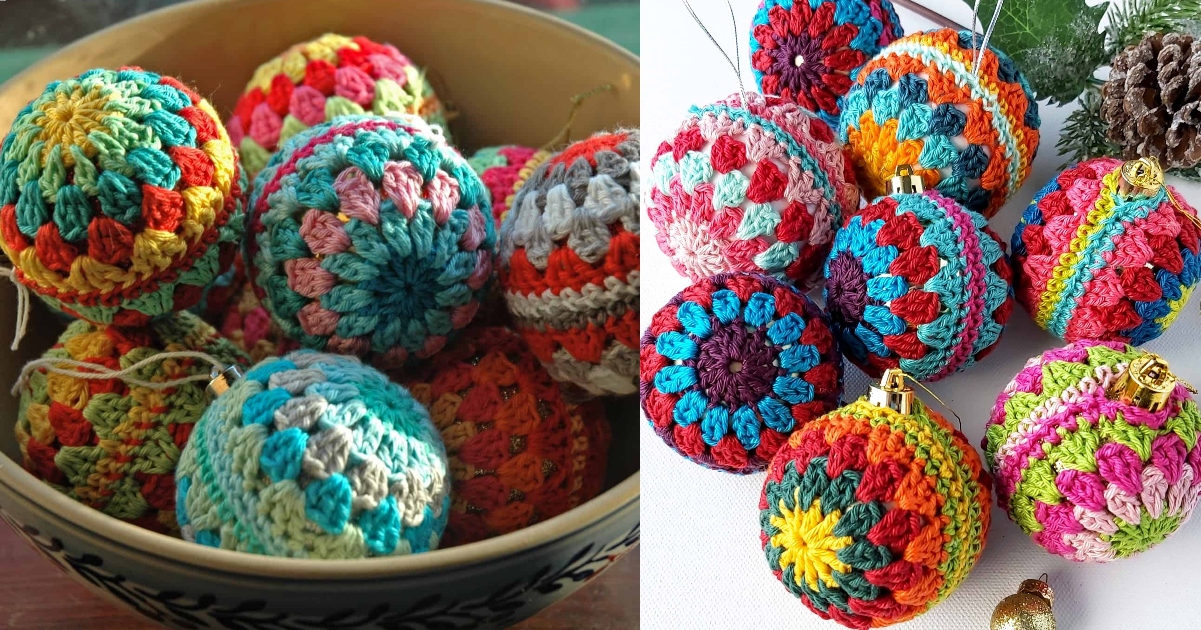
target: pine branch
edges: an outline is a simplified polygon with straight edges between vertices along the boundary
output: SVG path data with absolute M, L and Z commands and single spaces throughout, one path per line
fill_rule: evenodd
M 1068 116 L 1056 146 L 1060 153 L 1070 158 L 1068 164 L 1103 156 L 1118 156 L 1122 151 L 1106 137 L 1107 126 L 1100 116 L 1101 97 L 1099 87 L 1094 83 L 1086 89 L 1078 102 L 1079 107 Z
M 1109 0 L 1109 21 L 1106 30 L 1107 49 L 1110 56 L 1139 41 L 1147 32 L 1166 32 L 1180 29 L 1187 22 L 1196 20 L 1201 13 L 1201 0 Z

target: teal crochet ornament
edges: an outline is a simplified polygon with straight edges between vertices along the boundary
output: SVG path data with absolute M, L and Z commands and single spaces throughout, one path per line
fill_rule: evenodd
M 185 539 L 208 546 L 273 556 L 341 559 L 412 554 L 436 548 L 447 523 L 450 503 L 449 465 L 444 445 L 426 410 L 403 389 L 376 370 L 351 357 L 302 350 L 259 363 L 214 400 L 195 427 L 176 472 L 178 522 Z

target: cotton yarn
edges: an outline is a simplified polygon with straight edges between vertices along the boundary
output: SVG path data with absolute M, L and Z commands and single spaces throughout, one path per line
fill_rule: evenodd
M 1026 180 L 1038 148 L 1040 120 L 1035 96 L 1013 60 L 992 46 L 984 51 L 977 78 L 973 64 L 978 48 L 971 32 L 943 29 L 912 34 L 892 42 L 861 69 L 843 101 L 838 133 L 846 147 L 865 195 L 871 199 L 884 194 L 897 165 L 911 164 L 928 189 L 937 187 L 939 191 L 990 219 Z
M 681 455 L 707 468 L 741 475 L 761 471 L 792 432 L 839 405 L 842 389 L 842 363 L 827 318 L 811 300 L 790 285 L 760 274 L 730 273 L 701 280 L 675 296 L 654 315 L 642 339 L 640 392 L 643 412 L 657 435 Z
M 831 320 L 845 355 L 870 376 L 877 377 L 886 369 L 898 367 L 916 379 L 934 381 L 970 367 L 993 350 L 1013 309 L 1010 266 L 1000 239 L 988 227 L 985 217 L 932 190 L 922 194 L 897 194 L 881 198 L 850 219 L 837 236 L 825 269 L 825 297 Z
M 14 266 L 16 279 L 56 310 L 100 324 L 142 325 L 154 318 L 197 305 L 205 288 L 229 266 L 243 232 L 243 199 L 237 158 L 219 117 L 206 100 L 176 79 L 130 67 L 117 70 L 93 69 L 69 79 L 53 82 L 19 113 L 0 147 L 0 247 Z
M 1188 520 L 1201 494 L 1201 452 L 1196 448 L 1201 429 L 1201 413 L 1183 384 L 1177 382 L 1165 408 L 1153 412 L 1108 395 L 1109 388 L 1141 351 L 1117 341 L 1079 341 L 1032 358 L 996 399 L 983 443 L 984 453 L 996 479 L 999 504 L 1022 530 L 1050 552 L 1075 561 L 1105 562 L 1134 555 L 1164 540 Z
M 1172 195 L 1183 208 L 1177 211 L 1168 197 L 1170 186 L 1152 195 L 1126 195 L 1121 193 L 1121 160 L 1101 157 L 1078 164 L 1060 173 L 1036 194 L 1015 229 L 1012 240 L 1016 297 L 1040 327 L 1069 342 L 1090 339 L 1113 340 L 1140 345 L 1160 336 L 1183 309 L 1201 274 L 1201 233 L 1186 215 L 1196 217 L 1196 212 L 1176 191 Z
M 237 296 L 231 300 L 228 309 L 221 318 L 219 330 L 221 334 L 250 357 L 252 363 L 256 363 L 270 357 L 282 356 L 301 347 L 296 341 L 286 336 L 259 300 L 252 285 L 247 282 L 242 284 Z
M 433 355 L 475 316 L 492 274 L 497 240 L 485 187 L 459 154 L 436 131 L 416 120 L 369 116 L 345 116 L 302 132 L 290 139 L 258 177 L 252 197 L 246 252 L 250 274 L 264 305 L 285 334 L 311 349 L 365 357 L 382 368 Z
M 204 382 L 185 382 L 161 390 L 132 385 L 120 379 L 85 379 L 41 369 L 32 373 L 26 385 L 22 386 L 15 430 L 25 469 L 69 497 L 111 516 L 163 533 L 177 534 L 174 473 L 180 454 L 208 403 Z M 183 312 L 157 320 L 145 328 L 101 327 L 82 320 L 71 323 L 43 358 L 82 361 L 120 370 L 163 352 L 200 351 L 227 365 L 247 363 L 249 359 L 194 314 Z M 212 364 L 192 358 L 172 358 L 151 363 L 134 375 L 141 381 L 164 382 L 211 373 Z
M 516 333 L 503 328 L 476 328 L 432 359 L 428 365 L 413 370 L 401 379 L 417 401 L 426 406 L 446 445 L 453 481 L 450 517 L 442 544 L 443 548 L 473 542 L 515 531 L 565 512 L 598 495 L 604 482 L 610 434 L 602 405 L 594 401 L 577 406 L 565 402 L 560 388 Z
M 450 504 L 448 466 L 444 446 L 425 409 L 381 373 L 351 357 L 302 350 L 258 363 L 213 402 L 199 421 L 177 469 L 178 519 L 185 539 L 202 545 L 265 555 L 305 558 L 340 559 L 412 554 L 435 549 L 446 525 Z
M 481 179 L 491 195 L 493 215 L 498 228 L 503 220 L 518 191 L 535 169 L 552 154 L 545 151 L 518 145 L 504 145 L 480 149 L 468 159 L 468 163 Z
M 916 400 L 909 415 L 872 404 L 864 398 L 798 428 L 771 461 L 760 502 L 761 540 L 769 566 L 785 587 L 819 616 L 849 628 L 863 629 L 887 626 L 912 619 L 946 599 L 961 584 L 983 552 L 990 521 L 990 478 L 966 438 L 936 413 Z
M 229 122 L 230 133 L 252 177 L 265 167 L 269 159 L 291 137 L 307 129 L 342 115 L 374 114 L 379 115 L 414 114 L 445 129 L 447 120 L 445 109 L 421 69 L 392 45 L 373 41 L 365 37 L 348 37 L 331 33 L 294 46 L 258 67 L 239 99 Z
M 736 94 L 710 105 L 694 107 L 673 138 L 660 144 L 652 160 L 650 189 L 646 211 L 657 229 L 657 242 L 679 273 L 693 281 L 731 271 L 764 273 L 810 286 L 819 279 L 821 267 L 839 224 L 859 207 L 859 193 L 850 164 L 827 124 L 803 111 L 797 104 L 775 97 L 752 94 Z
M 904 35 L 898 17 L 889 0 L 761 0 L 753 21 L 750 36 L 751 66 L 761 93 L 778 96 L 820 114 L 827 123 L 836 124 L 840 111 L 839 100 L 851 86 L 853 73 L 888 44 Z
M 627 395 L 637 391 L 638 360 L 637 355 L 639 288 L 639 184 L 640 138 L 637 128 L 598 133 L 568 146 L 538 167 L 518 192 L 500 229 L 499 276 L 514 326 L 555 380 L 576 386 L 582 395 Z

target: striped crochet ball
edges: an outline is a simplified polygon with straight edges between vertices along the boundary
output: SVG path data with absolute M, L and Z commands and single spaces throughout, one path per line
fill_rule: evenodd
M 153 389 L 116 379 L 87 379 L 41 370 L 33 372 L 27 386 L 21 389 L 16 436 L 26 470 L 69 497 L 109 515 L 155 531 L 177 535 L 175 471 L 181 452 L 208 402 L 204 380 L 181 383 L 165 389 Z M 203 352 L 226 364 L 248 364 L 248 358 L 193 314 L 184 312 L 157 320 L 145 328 L 104 327 L 78 320 L 71 324 L 43 358 L 82 361 L 120 370 L 164 352 Z M 212 366 L 208 361 L 174 358 L 150 363 L 133 375 L 136 380 L 153 383 L 208 375 Z
M 864 398 L 799 428 L 772 459 L 760 500 L 761 541 L 770 568 L 783 585 L 817 615 L 854 629 L 878 628 L 910 620 L 942 602 L 961 584 L 982 554 L 990 524 L 991 480 L 967 439 L 935 412 L 916 401 L 910 415 L 873 405 Z
M 487 194 L 477 175 L 435 129 L 414 118 L 345 116 L 305 131 L 290 139 L 257 178 L 251 201 L 246 254 L 250 275 L 263 304 L 283 332 L 306 348 L 363 357 L 384 368 L 431 356 L 474 318 L 492 274 L 497 240 Z
M 498 228 L 506 215 L 517 193 L 539 165 L 551 156 L 547 151 L 516 145 L 504 145 L 480 149 L 468 159 L 468 163 L 481 179 L 491 195 L 493 215 Z
M 73 78 L 52 83 L 19 113 L 0 147 L 0 247 L 16 269 L 16 279 L 56 310 L 94 323 L 133 326 L 197 305 L 205 287 L 228 268 L 242 236 L 244 197 L 238 160 L 220 119 L 209 103 L 177 79 L 129 67 L 118 70 L 93 69 Z
M 922 194 L 900 194 L 881 198 L 850 219 L 837 236 L 825 269 L 825 301 L 845 356 L 871 376 L 878 377 L 888 368 L 899 368 L 915 379 L 935 381 L 976 364 L 995 348 L 1012 311 L 1011 269 L 1002 244 L 983 216 L 932 190 Z
M 239 99 L 229 122 L 230 133 L 252 177 L 265 167 L 271 157 L 291 136 L 341 115 L 377 114 L 382 115 L 413 114 L 445 129 L 447 120 L 445 109 L 421 69 L 392 45 L 373 41 L 368 38 L 326 34 L 313 40 L 295 45 L 258 67 Z
M 1108 391 L 1129 363 L 1143 354 L 1140 350 L 1116 341 L 1079 341 L 1032 358 L 996 399 L 982 445 L 995 478 L 999 504 L 1019 527 L 1049 552 L 1079 562 L 1106 562 L 1137 554 L 1163 541 L 1187 521 L 1201 496 L 1201 449 L 1196 448 L 1201 432 L 1201 414 L 1183 382 L 1177 384 L 1165 408 L 1153 412 L 1110 397 Z
M 355 358 L 303 350 L 257 364 L 206 409 L 181 457 L 176 476 L 178 490 L 177 515 L 185 539 L 207 546 L 271 556 L 328 559 L 345 559 L 412 554 L 436 549 L 446 525 L 450 503 L 449 469 L 444 446 L 425 409 L 403 388 Z
M 922 178 L 926 189 L 934 188 L 990 219 L 1026 180 L 1039 145 L 1040 120 L 1034 95 L 1014 61 L 992 46 L 983 52 L 978 79 L 973 64 L 978 48 L 970 32 L 943 29 L 912 34 L 892 42 L 859 71 L 843 102 L 838 131 L 852 161 L 865 197 L 874 198 L 884 194 L 897 166 L 909 163 Z
M 842 389 L 842 362 L 825 314 L 808 298 L 791 286 L 760 274 L 728 273 L 701 280 L 680 293 L 655 314 L 641 342 L 641 404 L 654 432 L 681 455 L 709 469 L 739 474 L 762 471 L 790 433 L 839 405 Z
M 639 183 L 640 135 L 637 128 L 598 133 L 568 146 L 539 166 L 518 193 L 501 227 L 499 278 L 514 325 L 555 380 L 573 386 L 577 397 L 635 394 L 639 361 L 637 355 L 639 288 Z
M 901 37 L 904 32 L 890 0 L 761 0 L 752 24 L 750 39 L 751 68 L 762 93 L 778 96 L 820 114 L 827 123 L 836 124 L 840 110 L 839 100 L 851 86 L 853 73 L 892 41 Z
M 477 328 L 433 358 L 427 366 L 412 370 L 400 380 L 428 410 L 446 445 L 453 480 L 450 515 L 442 546 L 451 547 L 509 533 L 566 512 L 599 494 L 604 481 L 611 432 L 601 404 L 595 400 L 579 406 L 565 402 L 560 388 L 517 334 L 505 328 Z
M 850 164 L 827 124 L 803 111 L 796 103 L 756 94 L 735 95 L 713 104 L 694 108 L 674 136 L 660 145 L 653 158 L 647 213 L 657 229 L 656 241 L 680 274 L 694 281 L 730 271 L 762 273 L 812 286 L 820 277 L 821 266 L 841 220 L 859 207 L 859 192 Z
M 1113 340 L 1140 345 L 1160 336 L 1182 311 L 1201 275 L 1201 232 L 1193 223 L 1197 213 L 1170 185 L 1153 195 L 1125 195 L 1120 192 L 1122 161 L 1110 158 L 1099 158 L 1077 164 L 1059 174 L 1036 194 L 1015 229 L 1012 240 L 1016 296 L 1040 327 L 1067 341 Z M 1168 196 L 1169 189 L 1182 210 L 1176 210 Z

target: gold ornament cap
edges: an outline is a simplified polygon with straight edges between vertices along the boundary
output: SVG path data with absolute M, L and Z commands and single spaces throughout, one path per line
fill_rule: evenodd
M 990 630 L 1057 630 L 1052 608 L 1054 593 L 1043 575 L 1040 579 L 1025 579 L 1019 587 L 1018 592 L 1003 599 L 997 606 L 991 618 Z
M 869 392 L 869 402 L 877 407 L 888 408 L 903 414 L 911 413 L 914 397 L 914 391 L 904 381 L 905 375 L 902 370 L 895 368 L 889 368 L 884 371 L 879 384 L 871 384 Z
M 924 192 L 924 188 L 922 180 L 913 170 L 912 166 L 908 164 L 902 164 L 897 166 L 895 174 L 890 181 L 890 194 L 920 194 Z
M 1121 180 L 1119 184 L 1119 191 L 1124 195 L 1130 195 L 1151 196 L 1157 194 L 1163 188 L 1165 179 L 1164 173 L 1157 159 L 1153 157 L 1144 157 L 1138 159 L 1125 162 L 1120 169 Z
M 1168 363 L 1158 355 L 1148 352 L 1133 360 L 1110 387 L 1111 398 L 1124 401 L 1150 411 L 1158 411 L 1166 407 L 1168 400 L 1178 381 L 1169 369 Z
M 242 378 L 242 374 L 240 368 L 235 365 L 231 365 L 222 370 L 214 365 L 209 375 L 211 379 L 206 388 L 210 397 L 215 398 L 226 392 L 236 382 Z

